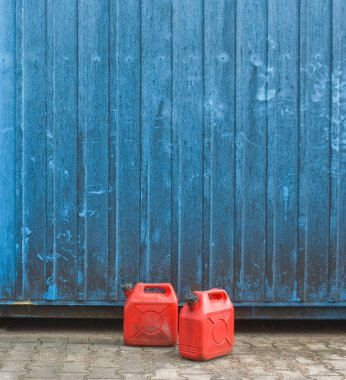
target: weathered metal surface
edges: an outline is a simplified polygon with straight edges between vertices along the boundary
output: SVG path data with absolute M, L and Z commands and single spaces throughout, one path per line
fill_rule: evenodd
M 240 305 L 342 306 L 346 299 L 346 96 L 346 3 L 342 0 L 289 0 L 214 1 L 162 0 L 0 0 L 0 303 L 24 302 L 43 304 L 121 304 L 124 300 L 119 284 L 131 281 L 172 281 L 181 299 L 190 290 L 218 286 L 226 288 L 233 300 Z

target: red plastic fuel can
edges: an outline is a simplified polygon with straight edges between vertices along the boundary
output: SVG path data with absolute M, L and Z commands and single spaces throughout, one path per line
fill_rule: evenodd
M 226 292 L 221 289 L 212 289 L 207 291 L 197 291 L 187 296 L 179 318 L 179 351 L 181 356 L 189 359 L 201 361 L 212 359 L 221 356 L 225 355 L 232 351 L 234 342 L 234 310 L 233 305 Z
M 123 287 L 127 299 L 124 308 L 124 322 L 123 331 L 124 341 L 126 345 L 147 346 L 170 346 L 176 343 L 178 335 L 178 302 L 176 294 L 171 284 L 167 283 L 150 284 L 148 283 L 138 283 L 133 287 L 129 283 Z

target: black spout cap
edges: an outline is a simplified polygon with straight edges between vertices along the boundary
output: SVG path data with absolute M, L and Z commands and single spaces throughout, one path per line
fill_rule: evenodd
M 190 306 L 198 302 L 198 296 L 196 294 L 192 293 L 188 294 L 185 298 L 185 302 Z

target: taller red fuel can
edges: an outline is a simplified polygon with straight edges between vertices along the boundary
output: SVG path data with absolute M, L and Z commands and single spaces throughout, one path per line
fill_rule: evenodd
M 179 318 L 179 351 L 181 356 L 193 360 L 204 361 L 225 355 L 232 351 L 234 342 L 234 310 L 233 305 L 226 292 L 221 289 L 212 289 L 207 291 L 197 291 L 187 296 Z
M 123 289 L 127 299 L 124 308 L 124 318 L 123 335 L 125 344 L 139 346 L 170 346 L 176 343 L 178 335 L 178 302 L 176 294 L 171 284 L 167 283 L 150 284 L 148 283 L 137 283 L 134 287 L 130 284 L 125 285 Z

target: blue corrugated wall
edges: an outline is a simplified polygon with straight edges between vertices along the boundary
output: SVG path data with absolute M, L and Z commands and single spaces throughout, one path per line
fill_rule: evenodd
M 215 286 L 225 287 L 238 305 L 346 305 L 346 2 L 342 0 L 126 0 L 0 0 L 0 303 L 6 304 L 23 300 L 46 304 L 121 304 L 123 297 L 119 284 L 130 281 L 172 281 L 181 298 L 190 290 Z

